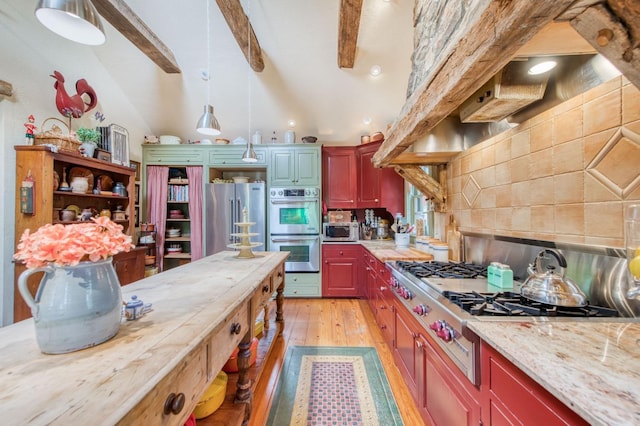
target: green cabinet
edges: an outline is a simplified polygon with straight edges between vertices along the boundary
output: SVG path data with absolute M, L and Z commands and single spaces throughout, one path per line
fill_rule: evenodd
M 212 166 L 227 167 L 237 166 L 246 167 L 266 167 L 267 161 L 267 148 L 254 146 L 254 150 L 256 153 L 257 161 L 253 163 L 249 163 L 242 160 L 243 153 L 246 151 L 246 145 L 224 145 L 211 147 L 208 153 L 208 164 Z
M 293 298 L 296 297 L 304 298 L 313 297 L 321 297 L 321 281 L 319 273 L 291 273 L 287 272 L 285 275 L 285 285 L 284 296 Z
M 303 187 L 314 186 L 320 186 L 320 146 L 309 147 L 303 146 L 292 146 L 286 147 L 271 148 L 270 153 L 269 182 L 271 186 L 299 186 Z
M 142 144 L 143 154 L 145 164 L 167 164 L 176 165 L 180 164 L 187 165 L 200 165 L 204 163 L 205 155 L 208 146 L 204 145 L 166 145 Z

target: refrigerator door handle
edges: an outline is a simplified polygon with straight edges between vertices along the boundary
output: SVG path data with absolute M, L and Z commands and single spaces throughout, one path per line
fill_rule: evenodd
M 228 228 L 229 242 L 232 243 L 234 242 L 234 238 L 232 235 L 233 231 L 234 213 L 234 203 L 232 199 L 229 199 L 229 221 Z

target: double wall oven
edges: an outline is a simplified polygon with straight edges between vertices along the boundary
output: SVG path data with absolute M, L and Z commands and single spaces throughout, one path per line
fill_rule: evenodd
M 290 255 L 285 263 L 285 271 L 290 272 L 319 272 L 320 266 L 320 188 L 271 188 L 269 195 L 269 239 L 271 251 L 289 251 Z

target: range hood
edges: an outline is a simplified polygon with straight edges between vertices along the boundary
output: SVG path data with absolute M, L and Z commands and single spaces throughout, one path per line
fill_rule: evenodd
M 502 120 L 534 102 L 543 98 L 549 77 L 549 73 L 534 75 L 528 75 L 529 61 L 512 61 L 497 74 L 487 82 L 459 107 L 460 121 L 464 123 L 495 122 Z

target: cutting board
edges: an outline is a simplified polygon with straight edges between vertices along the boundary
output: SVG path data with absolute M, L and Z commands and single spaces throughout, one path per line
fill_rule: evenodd
M 393 249 L 369 249 L 374 256 L 383 262 L 400 260 L 417 261 L 426 261 L 434 259 L 432 255 L 413 248 L 397 248 Z

